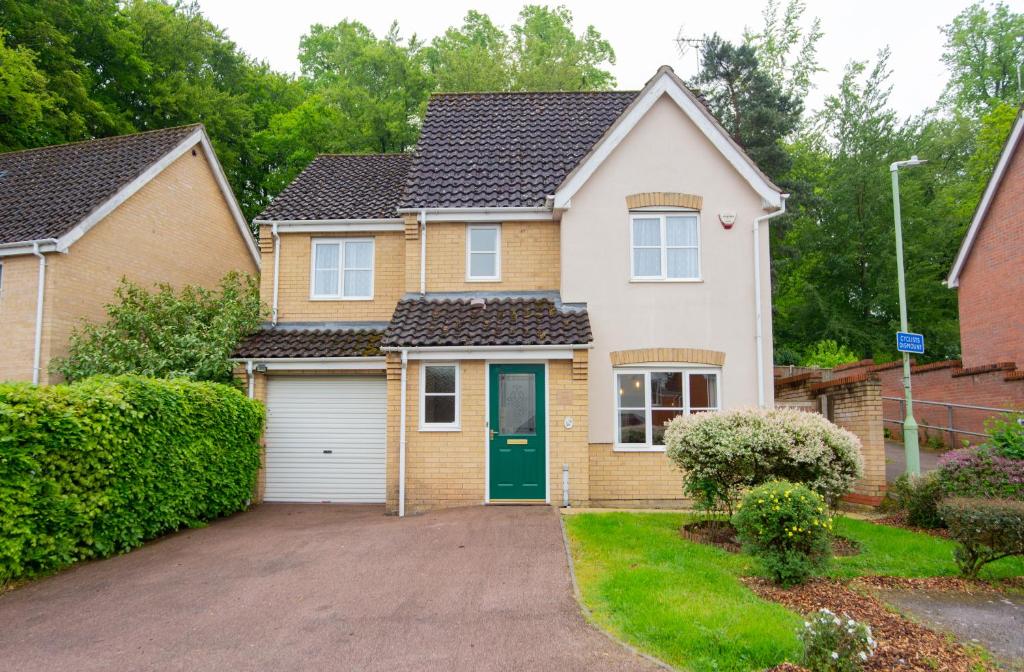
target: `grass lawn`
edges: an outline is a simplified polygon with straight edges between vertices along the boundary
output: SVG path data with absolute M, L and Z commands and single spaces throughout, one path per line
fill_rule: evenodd
M 682 539 L 677 532 L 688 515 L 676 513 L 596 513 L 565 516 L 565 520 L 583 600 L 599 624 L 631 644 L 679 668 L 697 670 L 759 670 L 799 656 L 799 645 L 795 633 L 803 618 L 774 603 L 763 601 L 741 584 L 738 577 L 758 573 L 753 559 Z M 870 574 L 915 577 L 954 575 L 957 571 L 952 559 L 952 542 L 921 534 L 840 517 L 836 521 L 836 532 L 861 543 L 861 555 L 837 559 L 830 573 L 838 578 Z M 995 563 L 982 572 L 986 579 L 1024 574 L 1024 559 L 1010 558 Z

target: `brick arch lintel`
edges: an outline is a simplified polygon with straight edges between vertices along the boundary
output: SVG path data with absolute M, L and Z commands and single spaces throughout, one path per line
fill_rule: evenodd
M 628 209 L 634 209 L 648 207 L 665 206 L 689 208 L 697 210 L 702 209 L 703 196 L 698 195 L 674 192 L 646 192 L 628 195 L 626 201 Z
M 700 364 L 716 366 L 723 366 L 725 361 L 725 352 L 694 348 L 646 348 L 642 349 L 615 351 L 610 353 L 611 362 L 613 366 L 654 362 L 663 363 L 677 363 Z

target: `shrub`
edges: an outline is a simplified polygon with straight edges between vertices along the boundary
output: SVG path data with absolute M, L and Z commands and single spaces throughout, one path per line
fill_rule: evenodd
M 855 353 L 847 347 L 838 343 L 834 340 L 826 339 L 817 342 L 807 348 L 800 363 L 802 366 L 826 368 L 833 368 L 840 365 L 854 362 L 859 359 Z
M 259 440 L 263 424 L 262 405 L 221 384 L 125 377 L 95 377 L 75 384 L 40 387 L 24 383 L 0 384 L 0 582 L 50 571 L 83 559 L 103 557 L 131 549 L 156 536 L 243 509 L 251 497 L 259 466 Z
M 1002 499 L 951 498 L 939 504 L 939 511 L 948 526 L 951 538 L 959 543 L 954 556 L 962 574 L 969 578 L 976 578 L 984 565 L 1002 558 L 1017 555 L 1024 555 L 1024 502 Z
M 813 672 L 855 672 L 861 669 L 874 652 L 877 645 L 873 637 L 869 626 L 844 616 L 840 617 L 827 609 L 822 609 L 807 620 L 798 635 L 804 648 L 802 664 Z
M 939 459 L 938 477 L 943 491 L 947 496 L 977 498 L 1004 498 L 1024 501 L 1024 460 L 1014 460 L 998 455 L 991 447 L 984 446 L 974 449 L 961 449 L 948 452 Z
M 1013 414 L 1006 414 L 1001 417 L 988 419 L 984 425 L 989 438 L 986 444 L 997 455 L 1004 458 L 1016 460 L 1024 460 L 1024 413 L 1017 413 Z
M 133 374 L 157 377 L 178 377 L 232 384 L 233 363 L 228 359 L 241 338 L 257 330 L 262 316 L 257 279 L 232 271 L 223 278 L 217 291 L 189 285 L 177 292 L 169 285 L 161 284 L 152 293 L 124 279 L 116 292 L 117 301 L 106 307 L 108 318 L 103 324 L 82 323 L 71 335 L 68 358 L 52 360 L 50 368 L 70 382 L 99 374 Z
M 812 574 L 825 567 L 830 559 L 832 522 L 828 515 L 824 499 L 810 489 L 784 481 L 777 481 L 762 485 L 750 491 L 739 506 L 732 520 L 745 551 L 756 557 L 774 581 L 785 586 L 803 582 Z
M 911 525 L 923 528 L 942 528 L 944 524 L 937 507 L 944 495 L 941 483 L 936 472 L 919 476 L 911 477 L 906 474 L 902 475 L 894 482 L 890 492 L 896 503 L 898 509 L 907 513 L 907 522 Z
M 820 415 L 791 409 L 739 409 L 729 411 L 681 416 L 668 423 L 665 440 L 667 454 L 684 473 L 684 490 L 702 507 L 708 509 L 724 508 L 731 516 L 735 502 L 744 490 L 772 480 L 784 480 L 805 485 L 824 497 L 831 505 L 849 491 L 863 470 L 859 439 L 853 434 L 834 425 Z

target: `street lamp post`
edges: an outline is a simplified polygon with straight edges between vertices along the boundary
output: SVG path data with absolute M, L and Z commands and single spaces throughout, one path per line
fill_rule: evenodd
M 912 167 L 927 163 L 914 155 L 909 160 L 893 162 L 890 166 L 893 192 L 893 203 L 895 226 L 896 252 L 901 330 L 907 333 L 908 327 L 906 291 L 899 189 L 898 170 L 903 167 Z M 906 459 L 906 472 L 911 475 L 920 475 L 920 461 L 918 439 L 918 426 L 913 415 L 912 401 L 910 356 L 908 352 L 903 352 L 903 380 L 905 396 L 906 414 L 903 426 L 903 434 Z

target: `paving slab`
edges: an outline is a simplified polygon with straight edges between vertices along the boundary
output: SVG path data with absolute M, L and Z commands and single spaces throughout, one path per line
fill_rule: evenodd
M 171 535 L 126 555 L 82 565 L 0 595 L 0 668 L 20 671 L 163 670 L 544 670 L 615 671 L 659 669 L 584 622 L 573 594 L 557 511 L 549 507 L 471 507 L 400 519 L 383 515 L 381 507 L 324 505 L 265 504 L 202 528 Z
M 953 633 L 960 642 L 979 644 L 991 652 L 1002 662 L 1012 669 L 1024 669 L 1024 597 L 985 592 L 967 594 L 961 592 L 929 590 L 878 590 L 878 594 L 881 599 L 933 629 Z

